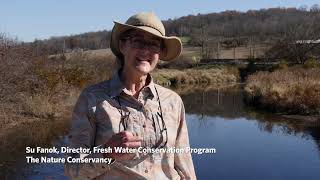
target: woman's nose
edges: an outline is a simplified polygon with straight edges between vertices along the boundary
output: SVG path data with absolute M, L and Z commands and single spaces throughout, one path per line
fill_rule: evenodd
M 150 59 L 151 57 L 151 53 L 149 49 L 145 47 L 140 49 L 139 50 L 138 54 L 140 58 Z

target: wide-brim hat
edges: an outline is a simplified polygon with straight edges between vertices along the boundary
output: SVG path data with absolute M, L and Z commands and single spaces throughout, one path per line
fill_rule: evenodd
M 163 40 L 165 49 L 164 48 L 164 52 L 160 53 L 160 60 L 169 61 L 174 59 L 179 56 L 182 50 L 182 45 L 181 41 L 178 37 L 172 36 L 165 36 L 165 29 L 163 24 L 159 18 L 153 13 L 149 12 L 143 12 L 132 16 L 127 20 L 125 24 L 120 23 L 114 20 L 114 26 L 112 30 L 111 38 L 110 43 L 110 47 L 113 53 L 118 57 L 122 57 L 122 53 L 120 52 L 119 45 L 119 38 L 122 33 L 131 29 L 142 31 L 153 35 L 158 37 Z

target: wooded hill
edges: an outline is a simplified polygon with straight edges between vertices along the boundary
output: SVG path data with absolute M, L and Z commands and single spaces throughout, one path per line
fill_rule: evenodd
M 250 10 L 246 12 L 232 11 L 226 11 L 218 13 L 202 14 L 184 16 L 176 19 L 171 19 L 163 21 L 166 28 L 167 34 L 181 36 L 185 45 L 198 46 L 210 46 L 209 42 L 213 42 L 217 41 L 221 42 L 223 46 L 230 47 L 239 46 L 254 42 L 260 44 L 274 42 L 278 40 L 292 35 L 292 33 L 297 34 L 296 40 L 313 40 L 319 38 L 320 26 L 320 5 L 313 5 L 310 9 L 302 8 L 274 8 L 255 10 Z M 75 35 L 59 37 L 53 37 L 47 40 L 36 40 L 31 44 L 37 52 L 48 54 L 54 54 L 77 49 L 83 50 L 108 48 L 111 30 L 102 30 L 104 31 L 91 32 Z

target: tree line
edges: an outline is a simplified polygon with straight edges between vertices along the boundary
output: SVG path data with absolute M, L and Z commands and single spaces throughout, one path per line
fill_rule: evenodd
M 245 12 L 235 11 L 225 11 L 217 13 L 190 15 L 174 19 L 170 19 L 163 21 L 168 35 L 174 35 L 185 38 L 185 45 L 196 46 L 200 46 L 204 58 L 210 54 L 207 51 L 217 45 L 226 48 L 232 48 L 242 46 L 246 46 L 254 44 L 269 43 L 273 47 L 285 47 L 289 44 L 295 44 L 295 41 L 302 40 L 315 40 L 319 39 L 320 25 L 320 6 L 316 4 L 308 9 L 306 7 L 294 8 L 274 8 L 255 10 L 249 10 Z M 36 54 L 55 54 L 78 49 L 85 50 L 101 49 L 109 47 L 111 31 L 107 30 L 91 32 L 75 35 L 59 37 L 55 37 L 45 40 L 36 40 L 30 44 L 33 48 Z M 270 56 L 282 56 L 277 53 L 269 53 Z M 301 45 L 297 45 L 299 48 Z

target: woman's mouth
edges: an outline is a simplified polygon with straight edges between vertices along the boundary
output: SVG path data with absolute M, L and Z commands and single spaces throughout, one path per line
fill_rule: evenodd
M 148 62 L 149 64 L 150 60 L 148 59 L 146 59 L 136 58 L 137 61 L 142 62 Z

